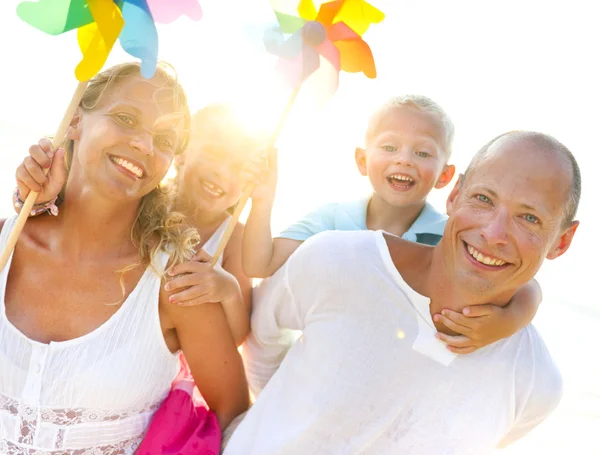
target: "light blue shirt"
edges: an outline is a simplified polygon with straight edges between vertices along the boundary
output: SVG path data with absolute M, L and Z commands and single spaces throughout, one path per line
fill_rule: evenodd
M 308 214 L 299 221 L 283 231 L 278 237 L 304 241 L 320 232 L 336 230 L 345 231 L 368 230 L 366 223 L 369 198 L 354 201 L 329 203 Z M 430 204 L 426 203 L 420 214 L 402 238 L 411 241 L 432 245 L 436 245 L 441 238 L 448 216 L 439 212 Z

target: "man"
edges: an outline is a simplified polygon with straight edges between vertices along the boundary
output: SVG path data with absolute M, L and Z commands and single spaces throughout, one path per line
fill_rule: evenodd
M 458 311 L 467 306 L 488 303 L 505 306 L 519 287 L 534 277 L 545 258 L 554 259 L 567 251 L 579 222 L 574 220 L 581 190 L 579 169 L 571 153 L 555 139 L 539 133 L 511 132 L 494 139 L 479 151 L 449 196 L 446 207 L 449 217 L 441 242 L 435 247 L 408 242 L 381 232 L 335 232 L 322 234 L 305 243 L 278 273 L 258 288 L 252 320 L 253 332 L 245 347 L 248 379 L 258 398 L 227 444 L 225 455 L 302 455 L 315 454 L 380 455 L 481 454 L 506 445 L 526 434 L 551 413 L 561 399 L 562 381 L 538 332 L 530 325 L 510 337 L 468 355 L 455 356 L 434 334 L 445 328 L 430 317 L 445 308 Z M 302 336 L 293 345 L 287 329 L 302 330 Z

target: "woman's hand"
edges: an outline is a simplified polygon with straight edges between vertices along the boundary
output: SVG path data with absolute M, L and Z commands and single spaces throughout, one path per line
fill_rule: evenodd
M 42 204 L 53 199 L 58 196 L 66 181 L 67 177 L 67 172 L 64 163 L 64 149 L 60 148 L 53 152 L 51 141 L 46 138 L 42 138 L 37 145 L 32 145 L 29 150 L 29 156 L 24 159 L 17 169 L 16 174 L 17 187 L 22 200 L 26 199 L 31 190 L 39 193 L 34 204 Z

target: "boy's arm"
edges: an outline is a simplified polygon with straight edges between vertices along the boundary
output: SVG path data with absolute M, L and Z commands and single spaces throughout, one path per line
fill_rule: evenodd
M 244 231 L 242 249 L 242 263 L 245 274 L 252 277 L 263 278 L 273 275 L 287 260 L 294 251 L 301 245 L 303 241 L 281 238 L 273 239 L 271 231 L 271 215 L 273 202 L 256 200 L 253 197 L 252 206 Z
M 503 308 L 493 305 L 478 305 L 464 308 L 462 314 L 449 310 L 443 310 L 441 315 L 435 315 L 434 319 L 442 323 L 452 330 L 460 334 L 459 336 L 451 336 L 441 333 L 436 334 L 440 339 L 448 344 L 448 349 L 455 353 L 466 354 L 510 336 L 527 326 L 533 319 L 542 300 L 542 292 L 539 284 L 534 278 L 518 290 L 507 306 Z

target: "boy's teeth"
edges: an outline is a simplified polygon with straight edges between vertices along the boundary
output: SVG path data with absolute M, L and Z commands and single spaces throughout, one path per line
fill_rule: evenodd
M 472 246 L 468 245 L 467 248 L 470 255 L 479 262 L 487 265 L 496 266 L 501 266 L 506 264 L 506 262 L 501 260 L 485 256 L 473 248 Z
M 143 174 L 143 171 L 132 163 L 122 158 L 118 157 L 110 157 L 111 161 L 112 161 L 118 165 L 126 169 L 135 175 L 139 178 L 142 178 Z
M 391 175 L 390 178 L 396 180 L 403 181 L 412 182 L 414 181 L 411 177 L 403 175 Z

